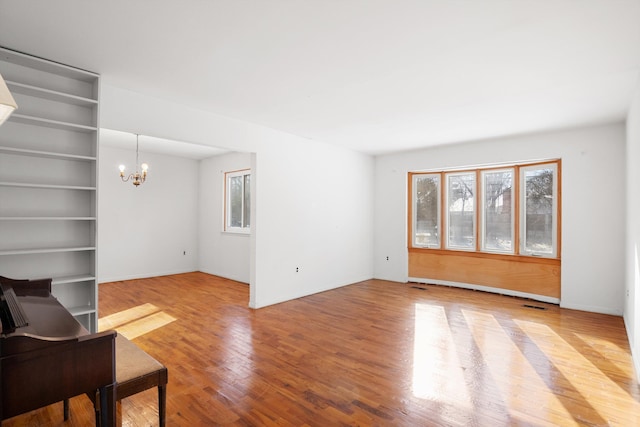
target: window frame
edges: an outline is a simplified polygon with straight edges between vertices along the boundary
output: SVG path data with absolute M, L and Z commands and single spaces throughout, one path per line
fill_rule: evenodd
M 512 254 L 516 253 L 516 229 L 515 229 L 517 209 L 516 204 L 516 182 L 519 178 L 515 166 L 483 169 L 479 171 L 480 178 L 479 191 L 481 197 L 480 201 L 482 209 L 479 210 L 479 221 L 480 229 L 478 235 L 479 239 L 479 247 L 481 252 L 501 254 Z M 487 239 L 486 234 L 486 175 L 493 173 L 507 172 L 511 172 L 512 176 L 511 194 L 510 201 L 511 207 L 510 220 L 511 242 L 511 250 L 502 250 L 491 248 L 487 248 L 486 243 Z
M 426 244 L 424 245 L 418 244 L 416 241 L 416 233 L 412 233 L 412 246 L 420 248 L 440 248 L 442 244 L 442 212 L 440 204 L 442 197 L 442 173 L 426 173 L 424 174 L 414 174 L 412 178 L 412 188 L 416 188 L 418 178 L 425 176 L 437 177 L 437 195 L 438 205 L 436 211 L 437 212 L 436 227 L 438 235 L 438 245 L 432 245 Z M 412 215 L 412 229 L 417 231 L 417 215 Z M 417 208 L 417 198 L 412 196 L 412 212 L 416 212 Z
M 539 164 L 528 165 L 520 167 L 519 172 L 519 179 L 521 187 L 518 204 L 521 213 L 520 217 L 519 232 L 519 253 L 522 255 L 545 258 L 558 258 L 558 245 L 559 235 L 558 231 L 559 203 L 559 169 L 558 164 L 544 163 L 537 163 Z M 547 168 L 553 169 L 552 202 L 552 212 L 555 213 L 552 217 L 552 229 L 551 231 L 552 243 L 551 253 L 530 251 L 526 250 L 526 199 L 525 174 L 527 170 L 544 169 Z
M 522 261 L 538 259 L 560 260 L 561 248 L 561 219 L 562 215 L 561 184 L 561 159 L 550 159 L 530 162 L 495 164 L 480 167 L 440 170 L 412 171 L 408 173 L 408 234 L 407 242 L 410 251 L 437 251 L 443 253 L 466 253 L 470 255 L 484 257 L 520 257 Z M 551 253 L 539 253 L 524 251 L 522 235 L 525 226 L 522 217 L 524 210 L 524 185 L 522 181 L 524 172 L 533 168 L 552 168 L 554 172 L 554 193 L 552 242 L 553 246 Z M 512 209 L 512 251 L 502 251 L 487 249 L 484 244 L 484 218 L 485 202 L 484 173 L 513 169 L 512 193 L 511 197 Z M 447 246 L 449 238 L 448 231 L 448 180 L 445 176 L 449 174 L 466 173 L 476 173 L 476 192 L 474 196 L 475 220 L 474 230 L 475 240 L 475 248 L 469 249 Z M 419 245 L 415 244 L 415 207 L 414 184 L 421 175 L 440 175 L 438 216 L 440 223 L 439 247 Z
M 243 234 L 250 234 L 251 230 L 250 209 L 250 205 L 248 208 L 250 212 L 246 212 L 245 201 L 247 197 L 245 184 L 246 182 L 246 177 L 249 176 L 249 199 L 251 195 L 251 169 L 243 169 L 239 170 L 229 171 L 224 173 L 224 205 L 223 209 L 224 213 L 223 224 L 223 231 L 228 233 Z M 242 226 L 239 227 L 231 225 L 231 212 L 232 206 L 230 198 L 231 198 L 231 178 L 242 177 L 242 186 L 241 209 L 240 215 L 242 220 Z M 245 218 L 249 218 L 249 224 L 245 226 Z
M 477 205 L 478 185 L 477 174 L 472 170 L 464 170 L 462 171 L 448 172 L 444 173 L 444 181 L 445 185 L 444 192 L 444 197 L 441 210 L 445 211 L 445 227 L 444 231 L 445 241 L 444 248 L 448 250 L 467 251 L 477 251 L 477 246 L 478 242 L 477 237 Z M 458 246 L 452 245 L 450 241 L 451 237 L 451 232 L 450 228 L 451 222 L 451 212 L 449 204 L 450 190 L 449 192 L 450 178 L 464 175 L 473 175 L 473 207 L 471 216 L 472 222 L 472 233 L 473 237 L 471 246 L 467 247 L 463 246 Z

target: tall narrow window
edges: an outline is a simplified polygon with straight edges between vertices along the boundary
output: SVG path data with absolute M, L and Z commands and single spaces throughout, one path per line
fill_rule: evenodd
M 476 176 L 475 172 L 453 173 L 446 174 L 447 184 L 447 248 L 454 249 L 471 250 L 475 250 L 475 206 Z
M 440 174 L 421 174 L 419 175 L 413 175 L 413 221 L 413 246 L 435 248 L 440 248 Z
M 537 256 L 556 257 L 557 203 L 557 166 L 553 163 L 524 167 L 521 168 L 521 181 L 522 185 L 521 196 L 521 208 L 523 212 L 521 228 L 521 253 Z
M 250 187 L 251 175 L 250 170 L 241 170 L 243 171 L 229 172 L 225 174 L 226 187 L 225 208 L 225 231 L 233 232 L 246 233 L 250 232 Z
M 514 248 L 514 215 L 513 202 L 514 194 L 513 190 L 514 174 L 514 169 L 509 169 L 482 171 L 482 185 L 483 199 L 481 229 L 482 250 L 491 252 L 514 253 Z

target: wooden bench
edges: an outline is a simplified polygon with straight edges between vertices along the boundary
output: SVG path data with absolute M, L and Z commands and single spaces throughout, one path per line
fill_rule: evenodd
M 125 398 L 154 387 L 158 387 L 158 403 L 159 423 L 160 427 L 165 427 L 166 409 L 166 386 L 168 382 L 168 373 L 167 368 L 125 337 L 118 333 L 115 340 L 116 364 L 116 401 L 119 402 Z M 87 394 L 94 404 L 96 415 L 96 426 L 99 426 L 100 414 L 100 396 L 98 390 L 94 393 Z M 68 401 L 64 401 L 64 420 L 68 419 Z

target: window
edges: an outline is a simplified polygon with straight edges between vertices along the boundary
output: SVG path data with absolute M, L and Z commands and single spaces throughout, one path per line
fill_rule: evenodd
M 413 185 L 415 197 L 413 199 L 414 205 L 413 209 L 415 213 L 413 220 L 414 237 L 413 242 L 414 246 L 440 248 L 440 212 L 439 208 L 440 192 L 440 174 L 417 174 L 413 176 Z
M 471 250 L 475 250 L 475 207 L 476 179 L 475 172 L 453 173 L 446 174 L 447 196 L 447 248 L 454 249 Z
M 225 173 L 225 231 L 241 233 L 249 233 L 250 229 L 250 190 L 251 174 L 250 170 L 233 171 Z
M 559 185 L 558 179 L 559 161 L 550 161 L 542 163 L 504 166 L 459 171 L 410 173 L 411 246 L 415 248 L 437 249 L 545 257 L 554 258 L 558 256 L 558 245 Z
M 483 205 L 481 222 L 482 226 L 481 234 L 482 250 L 491 252 L 514 253 L 514 221 L 513 184 L 514 168 L 508 169 L 481 171 Z
M 556 256 L 556 240 L 557 218 L 555 214 L 557 207 L 557 168 L 555 164 L 546 164 L 521 168 L 521 180 L 523 188 L 521 195 L 521 209 L 523 213 L 521 225 L 522 252 L 528 254 L 536 256 Z

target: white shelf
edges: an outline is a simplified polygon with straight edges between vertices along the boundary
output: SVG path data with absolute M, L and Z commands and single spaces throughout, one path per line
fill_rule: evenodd
M 24 183 L 12 182 L 0 181 L 0 186 L 12 187 L 29 188 L 53 189 L 70 190 L 74 190 L 95 191 L 97 187 L 93 186 L 89 187 L 87 186 L 74 186 L 64 185 L 42 184 Z
M 52 248 L 19 249 L 9 250 L 0 250 L 0 256 L 13 255 L 21 255 L 40 254 L 51 253 L 74 252 L 91 251 L 95 251 L 96 248 L 92 246 L 83 246 L 81 247 Z
M 67 103 L 87 107 L 97 106 L 98 102 L 97 100 L 78 96 L 25 84 L 20 83 L 9 80 L 5 80 L 5 82 L 8 86 L 11 92 L 21 93 L 22 94 L 47 99 L 53 101 Z
M 66 307 L 67 310 L 74 316 L 78 316 L 86 314 L 92 314 L 96 312 L 96 309 L 92 307 L 88 306 L 80 306 L 78 307 Z
M 13 122 L 25 124 L 32 124 L 59 129 L 81 132 L 97 132 L 97 127 L 53 120 L 37 117 L 13 113 L 8 120 Z
M 11 92 L 15 93 L 22 110 L 16 111 L 0 129 L 0 154 L 6 167 L 0 180 L 0 196 L 2 236 L 0 240 L 0 268 L 15 277 L 52 277 L 52 293 L 84 327 L 95 333 L 98 325 L 97 257 L 97 209 L 99 102 L 99 75 L 86 71 L 0 47 L 0 68 Z
M 97 217 L 0 217 L 0 221 L 95 221 Z
M 96 162 L 96 157 L 59 153 L 44 151 L 24 149 L 19 148 L 7 147 L 0 146 L 0 153 L 25 156 L 65 160 L 71 160 L 92 162 Z
M 63 64 L 36 57 L 20 52 L 5 48 L 0 48 L 0 60 L 4 60 L 18 65 L 43 71 L 44 72 L 54 74 L 65 77 L 91 83 L 97 79 L 99 75 L 92 72 L 76 68 Z
M 52 281 L 52 285 L 60 285 L 64 284 L 82 282 L 95 280 L 95 276 L 89 275 L 76 275 L 74 276 L 69 276 L 53 278 Z

